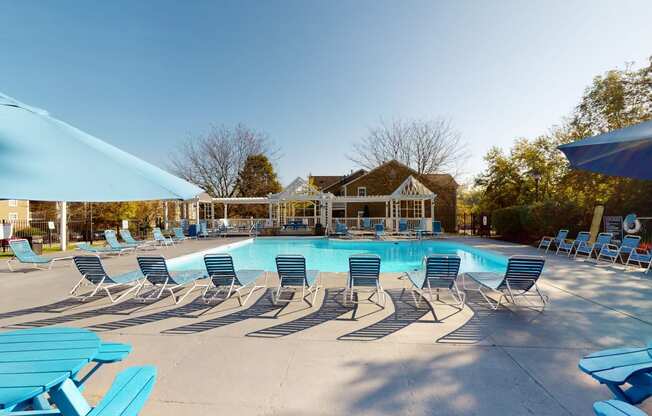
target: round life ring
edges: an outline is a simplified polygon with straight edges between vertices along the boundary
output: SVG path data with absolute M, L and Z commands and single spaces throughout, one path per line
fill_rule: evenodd
M 637 219 L 636 215 L 632 213 L 633 214 L 628 214 L 625 218 L 623 222 L 623 229 L 626 233 L 630 234 L 637 233 L 641 228 L 641 224 L 639 220 Z

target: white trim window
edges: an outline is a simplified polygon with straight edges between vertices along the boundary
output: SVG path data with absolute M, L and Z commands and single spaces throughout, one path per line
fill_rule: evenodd
M 8 206 L 11 207 L 16 207 L 18 206 L 17 201 L 18 200 L 13 199 L 9 199 L 8 202 Z
M 363 186 L 359 187 L 357 187 L 357 196 L 360 197 L 366 197 L 367 195 L 367 188 Z

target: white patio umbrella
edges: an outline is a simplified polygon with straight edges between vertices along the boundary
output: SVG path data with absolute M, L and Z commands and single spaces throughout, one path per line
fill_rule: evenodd
M 66 237 L 65 210 L 66 202 L 102 202 L 148 200 L 189 200 L 202 193 L 202 189 L 49 115 L 46 111 L 29 106 L 0 93 L 0 198 L 62 202 L 62 249 L 65 249 Z

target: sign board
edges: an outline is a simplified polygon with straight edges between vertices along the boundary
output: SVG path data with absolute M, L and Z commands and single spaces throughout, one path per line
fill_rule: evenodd
M 55 225 L 54 221 L 48 221 L 48 229 L 51 230 L 55 230 Z
M 0 222 L 0 240 L 3 239 L 10 239 L 12 236 L 12 223 L 6 223 L 2 222 L 1 224 Z
M 604 226 L 604 231 L 613 233 L 614 238 L 622 240 L 623 236 L 623 216 L 603 216 Z
M 129 227 L 129 221 L 127 220 L 122 220 L 122 229 L 128 229 Z

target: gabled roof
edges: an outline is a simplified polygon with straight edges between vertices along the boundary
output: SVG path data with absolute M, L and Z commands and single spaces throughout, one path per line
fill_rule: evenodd
M 338 188 L 345 185 L 350 182 L 366 174 L 368 172 L 364 169 L 360 169 L 353 172 L 348 175 L 341 176 L 339 180 L 324 188 L 322 188 L 324 191 L 329 190 L 333 190 L 334 188 Z
M 391 195 L 393 199 L 400 199 L 407 198 L 415 196 L 434 196 L 434 193 L 417 179 L 414 176 L 410 175 L 403 182 Z
M 338 175 L 330 176 L 310 176 L 310 180 L 314 185 L 323 190 L 342 180 L 347 176 Z
M 270 194 L 270 198 L 273 199 L 285 200 L 294 198 L 300 196 L 306 196 L 319 195 L 321 194 L 320 190 L 316 187 L 310 184 L 302 178 L 298 177 L 293 181 L 280 192 L 275 194 Z

